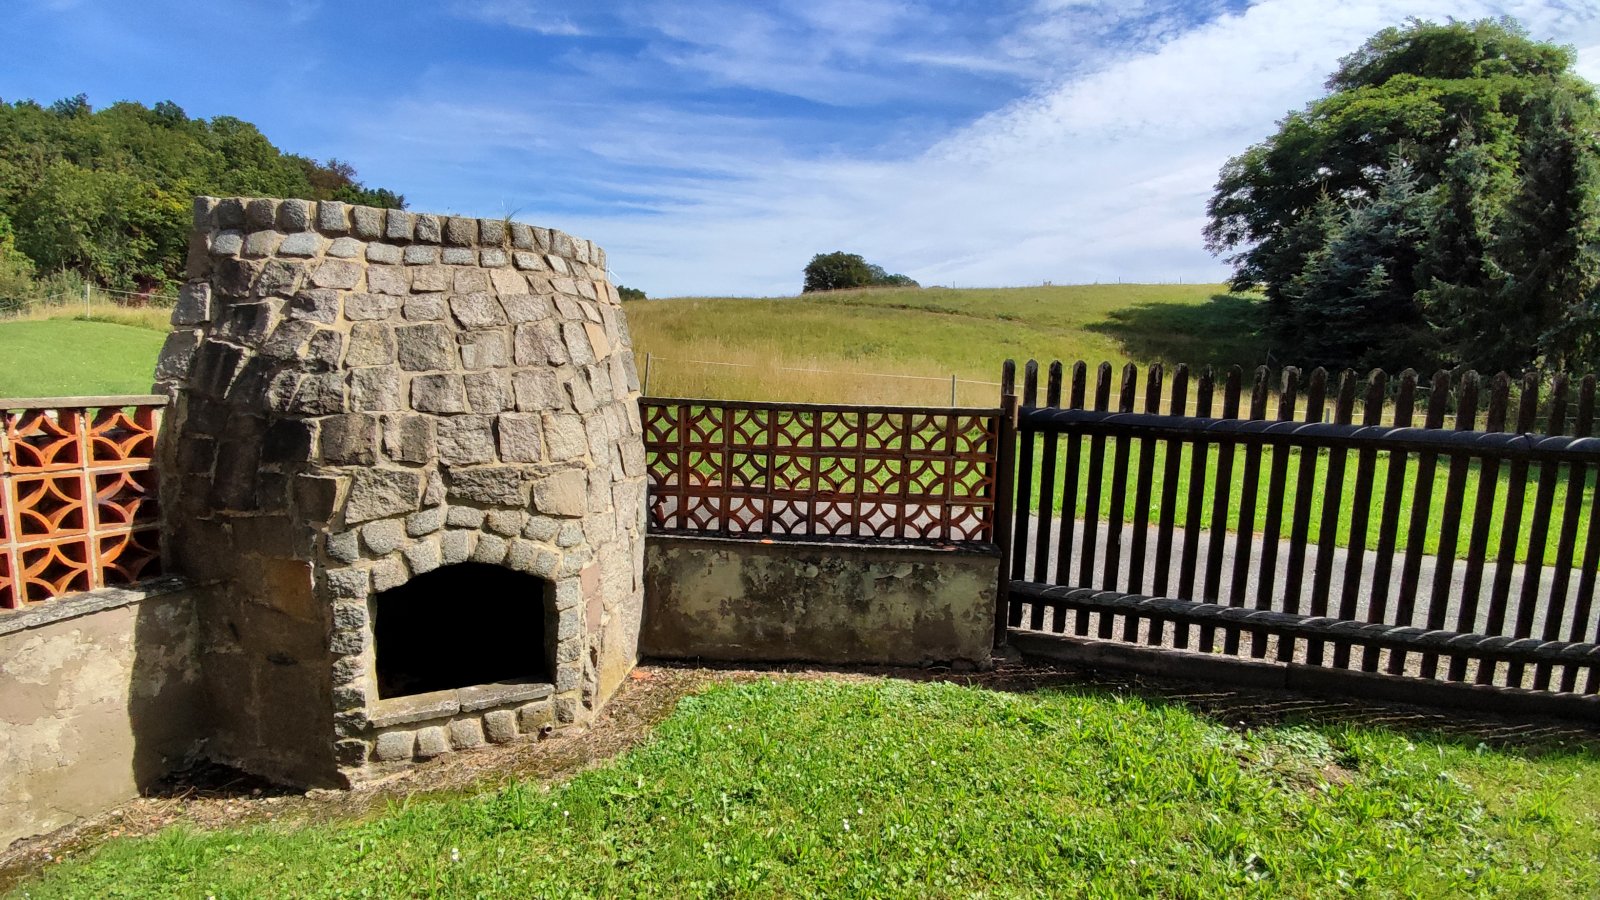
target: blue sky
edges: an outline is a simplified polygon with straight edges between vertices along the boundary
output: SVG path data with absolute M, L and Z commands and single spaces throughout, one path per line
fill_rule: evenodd
M 233 115 L 255 122 L 286 151 L 352 162 L 366 182 L 404 192 L 415 210 L 514 217 L 590 237 L 608 249 L 614 278 L 653 295 L 793 293 L 811 254 L 844 248 L 928 284 L 989 285 L 1129 280 L 1220 280 L 1227 270 L 1202 247 L 1203 204 L 1224 159 L 1270 133 L 1279 116 L 1316 96 L 1329 69 L 1374 31 L 1407 19 L 1515 14 L 1538 36 L 1576 46 L 1583 74 L 1600 82 L 1600 3 L 1595 0 L 1120 0 L 929 0 L 859 0 L 552 3 L 541 0 L 437 0 L 425 4 L 314 0 L 8 0 L 0 25 L 0 98 L 52 100 L 84 91 L 93 103 L 173 100 L 195 116 Z

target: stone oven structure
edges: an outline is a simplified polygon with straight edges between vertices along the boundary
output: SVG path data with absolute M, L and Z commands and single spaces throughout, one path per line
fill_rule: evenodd
M 624 316 L 599 247 L 564 233 L 515 223 L 290 200 L 198 199 L 186 283 L 158 369 L 158 389 L 172 398 L 159 444 L 168 564 L 200 584 L 201 643 L 213 721 L 209 755 L 269 776 L 309 785 L 357 782 L 385 766 L 583 721 L 610 695 L 635 661 L 641 604 L 645 471 L 637 398 L 639 386 Z

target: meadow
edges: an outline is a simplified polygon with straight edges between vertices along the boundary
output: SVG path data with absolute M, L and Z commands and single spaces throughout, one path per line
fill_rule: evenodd
M 529 778 L 466 793 L 407 797 L 358 819 L 201 830 L 180 824 L 152 837 L 113 840 L 16 887 L 18 897 L 396 897 L 400 896 L 1111 897 L 1572 896 L 1600 878 L 1600 756 L 1579 747 L 1493 748 L 1477 739 L 1348 724 L 1220 722 L 1179 703 L 1086 686 L 1011 693 L 951 684 L 874 680 L 765 680 L 720 684 L 683 699 L 640 748 L 561 783 Z

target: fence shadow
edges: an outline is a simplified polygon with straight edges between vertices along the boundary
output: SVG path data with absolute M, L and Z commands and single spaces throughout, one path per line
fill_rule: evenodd
M 1121 343 L 1129 356 L 1135 359 L 1185 362 L 1195 369 L 1208 365 L 1219 367 L 1237 365 L 1251 367 L 1268 363 L 1270 347 L 1264 333 L 1264 317 L 1260 301 L 1236 294 L 1214 294 L 1207 302 L 1200 304 L 1141 303 L 1108 312 L 1104 320 L 1085 324 L 1086 330 L 1112 337 Z

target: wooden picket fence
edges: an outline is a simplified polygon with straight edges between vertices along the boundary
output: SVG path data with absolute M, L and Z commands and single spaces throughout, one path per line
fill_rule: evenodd
M 1266 368 L 1245 372 L 1150 368 L 1100 366 L 1091 384 L 1087 365 L 1049 365 L 1041 394 L 1038 364 L 1030 361 L 1024 369 L 1018 418 L 1017 497 L 1009 560 L 1009 626 L 1028 630 L 1438 680 L 1593 694 L 1600 690 L 1600 632 L 1594 601 L 1600 558 L 1600 439 L 1595 436 L 1596 376 L 1541 378 L 1439 373 L 1425 383 L 1409 370 L 1400 375 L 1283 371 L 1276 383 Z M 1007 362 L 1003 392 L 1015 390 L 1016 368 Z

